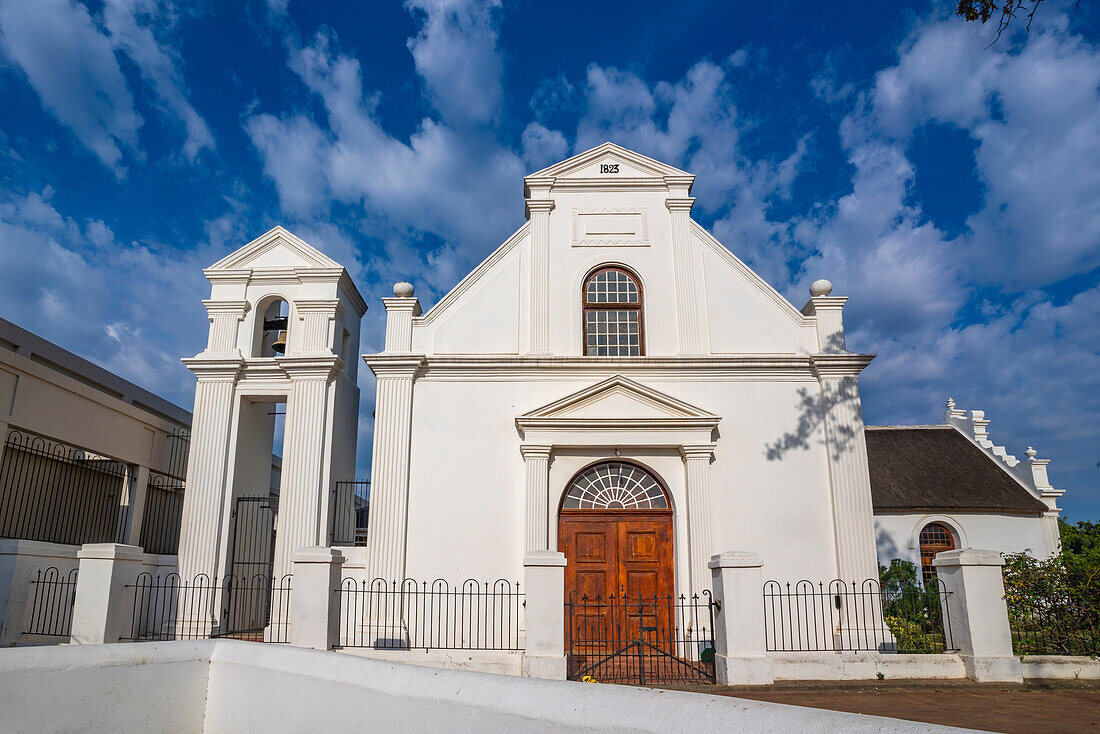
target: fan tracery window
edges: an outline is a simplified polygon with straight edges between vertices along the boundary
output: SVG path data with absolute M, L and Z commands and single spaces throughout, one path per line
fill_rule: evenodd
M 615 267 L 605 267 L 596 271 L 586 280 L 583 296 L 585 347 L 585 356 L 640 356 L 644 350 L 642 310 L 642 292 L 637 279 L 623 268 Z
M 926 584 L 936 575 L 932 561 L 939 552 L 954 550 L 955 546 L 954 536 L 944 524 L 938 523 L 930 523 L 921 530 L 919 537 L 919 544 L 921 560 L 922 578 Z
M 607 462 L 590 467 L 575 478 L 567 490 L 562 509 L 597 509 L 601 510 L 668 509 L 668 501 L 662 488 L 655 478 L 640 467 L 620 462 Z

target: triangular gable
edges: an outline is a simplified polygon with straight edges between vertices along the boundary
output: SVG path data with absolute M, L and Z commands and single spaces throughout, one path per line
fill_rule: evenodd
M 552 424 L 557 422 L 570 423 L 593 421 L 605 422 L 612 421 L 656 423 L 667 425 L 717 426 L 721 417 L 620 375 L 616 375 L 529 412 L 516 419 L 521 427 Z
M 281 226 L 277 226 L 211 266 L 208 270 L 241 270 L 253 268 L 331 268 L 342 269 L 341 265 Z
M 682 170 L 609 142 L 604 143 L 532 174 L 527 178 L 554 178 L 558 179 L 576 177 L 588 178 L 598 175 L 600 164 L 619 164 L 621 167 L 618 173 L 629 177 L 642 177 L 663 178 L 667 176 L 695 178 L 692 174 Z

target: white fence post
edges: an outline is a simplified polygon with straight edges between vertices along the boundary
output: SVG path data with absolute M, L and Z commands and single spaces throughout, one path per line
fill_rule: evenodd
M 141 570 L 144 555 L 141 547 L 112 543 L 84 544 L 78 553 L 79 564 L 70 638 L 72 644 L 98 644 L 119 642 L 131 629 L 133 618 L 134 584 Z
M 968 549 L 939 552 L 932 562 L 948 594 L 946 607 L 951 639 L 963 660 L 968 678 L 980 682 L 1022 682 L 1022 662 L 1013 655 L 1011 634 L 1002 575 L 1003 558 L 996 551 Z
M 566 676 L 566 662 L 564 646 L 564 569 L 567 562 L 563 553 L 547 550 L 529 551 L 524 557 L 526 594 L 525 620 L 526 638 L 522 666 L 522 675 L 528 677 L 564 680 Z
M 763 607 L 762 572 L 763 561 L 761 555 L 751 552 L 730 551 L 712 556 L 708 564 L 712 574 L 712 588 L 715 598 L 720 604 L 714 619 L 716 681 L 723 685 L 753 685 L 773 683 L 773 668 L 771 659 L 767 656 Z
M 292 555 L 293 579 L 293 589 L 290 602 L 290 628 L 289 640 L 291 645 L 328 651 L 339 644 L 341 615 L 339 595 L 344 557 L 336 548 L 319 546 L 297 548 Z

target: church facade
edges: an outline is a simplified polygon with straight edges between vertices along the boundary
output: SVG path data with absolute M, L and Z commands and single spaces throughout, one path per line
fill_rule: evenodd
M 896 528 L 923 517 L 943 518 L 916 502 L 876 522 L 858 377 L 874 357 L 846 349 L 843 321 L 845 297 L 833 295 L 828 281 L 816 281 L 805 304 L 796 308 L 691 218 L 693 175 L 607 142 L 523 179 L 527 222 L 425 314 L 409 283 L 399 283 L 384 301 L 388 319 L 384 351 L 363 357 L 378 378 L 366 578 L 519 578 L 525 554 L 545 549 L 566 554 L 566 595 L 696 594 L 710 586 L 709 558 L 720 551 L 739 549 L 761 554 L 766 578 L 861 581 L 877 577 L 879 556 L 920 559 Z M 1058 516 L 1053 498 L 1045 505 L 1029 494 L 1035 537 Z

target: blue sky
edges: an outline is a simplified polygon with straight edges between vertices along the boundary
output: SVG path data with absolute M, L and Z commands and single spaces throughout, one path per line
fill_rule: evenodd
M 869 424 L 938 422 L 948 394 L 963 408 L 985 410 L 994 439 L 1019 456 L 1030 443 L 1047 459 L 1071 520 L 1100 517 L 1100 62 L 1095 5 L 1045 2 L 1030 33 L 1013 32 L 988 49 L 992 30 L 962 23 L 941 3 L 678 3 L 495 2 L 412 0 L 404 3 L 277 0 L 225 3 L 158 0 L 0 0 L 0 314 L 185 406 L 191 403 L 194 380 L 178 361 L 205 346 L 203 267 L 280 222 L 347 266 L 372 307 L 363 326 L 364 351 L 380 348 L 383 323 L 378 301 L 396 279 L 412 280 L 427 307 L 522 223 L 522 175 L 608 139 L 697 173 L 695 217 L 799 307 L 813 279 L 828 276 L 848 301 L 848 347 L 879 354 L 863 378 L 864 416 Z M 368 473 L 373 381 L 364 369 L 359 468 Z

